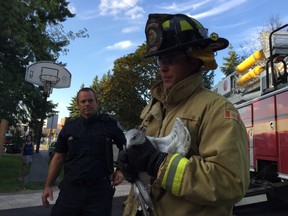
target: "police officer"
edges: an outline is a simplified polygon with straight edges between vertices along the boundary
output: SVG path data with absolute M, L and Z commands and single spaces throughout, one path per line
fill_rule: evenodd
M 147 52 L 146 57 L 157 56 L 162 80 L 151 89 L 152 98 L 150 102 L 141 113 L 142 123 L 140 127 L 148 136 L 163 137 L 169 134 L 174 124 L 176 118 L 180 118 L 186 125 L 191 135 L 191 144 L 188 155 L 173 154 L 157 151 L 148 141 L 142 145 L 134 145 L 126 151 L 120 152 L 118 164 L 120 168 L 130 181 L 135 177 L 135 172 L 146 171 L 151 177 L 152 186 L 151 191 L 154 207 L 154 216 L 170 216 L 179 215 L 184 216 L 193 215 L 205 216 L 209 215 L 218 216 L 232 215 L 233 206 L 244 196 L 249 184 L 249 173 L 248 144 L 246 130 L 237 110 L 230 102 L 220 95 L 204 88 L 202 82 L 202 72 L 217 69 L 217 64 L 214 57 L 214 52 L 228 47 L 228 41 L 214 33 L 209 36 L 207 30 L 196 20 L 183 14 L 150 14 L 146 26 Z M 125 204 L 124 215 L 142 215 L 138 200 L 135 200 L 131 191 Z
M 61 216 L 65 215 L 74 216 L 83 216 L 88 215 L 107 216 L 111 215 L 113 191 L 109 177 L 113 172 L 113 162 L 112 139 L 116 144 L 120 151 L 126 142 L 125 137 L 122 131 L 118 126 L 116 121 L 112 119 L 107 115 L 103 115 L 97 114 L 98 102 L 96 95 L 93 89 L 89 88 L 82 88 L 77 94 L 77 105 L 80 111 L 81 117 L 66 123 L 59 134 L 55 150 L 55 154 L 51 162 L 48 173 L 42 196 L 42 202 L 45 207 L 49 205 L 47 198 L 53 199 L 52 185 L 61 171 L 63 163 L 64 165 L 64 177 L 59 186 L 60 190 L 59 196 L 51 212 L 51 216 Z M 123 175 L 121 171 L 116 170 L 112 184 L 117 185 L 123 181 Z

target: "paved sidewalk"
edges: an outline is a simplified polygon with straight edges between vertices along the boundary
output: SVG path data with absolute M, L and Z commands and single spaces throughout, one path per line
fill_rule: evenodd
M 13 193 L 0 194 L 0 210 L 1 210 L 20 208 L 37 206 L 41 206 L 42 204 L 41 198 L 42 192 L 41 190 L 34 191 L 32 190 L 28 190 L 30 191 L 25 191 L 21 192 Z M 122 184 L 116 187 L 116 191 L 114 197 L 116 197 L 127 196 L 130 189 L 130 183 L 126 182 L 123 182 Z M 57 198 L 59 193 L 59 190 L 56 186 L 53 191 L 54 191 L 54 200 L 52 201 L 49 200 L 50 204 L 55 204 L 55 202 Z
M 32 163 L 29 174 L 24 178 L 24 182 L 27 183 L 31 182 L 32 183 L 41 183 L 45 181 L 47 176 L 48 168 L 48 162 L 41 151 L 40 149 L 39 152 L 33 154 Z
M 29 190 L 25 191 L 9 193 L 0 193 L 0 210 L 20 208 L 26 207 L 41 206 L 42 204 L 41 198 L 42 190 Z M 33 155 L 33 159 L 29 175 L 25 176 L 24 180 L 26 184 L 29 182 L 36 183 L 41 183 L 45 181 L 47 175 L 48 169 L 48 163 L 47 159 L 41 150 Z M 122 184 L 116 187 L 115 197 L 124 196 L 128 195 L 130 188 L 130 183 L 124 181 Z M 54 204 L 58 196 L 59 192 L 58 187 L 54 187 L 54 200 L 49 203 Z

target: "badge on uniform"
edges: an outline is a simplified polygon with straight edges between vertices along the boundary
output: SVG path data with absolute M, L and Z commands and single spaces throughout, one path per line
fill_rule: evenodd
M 231 118 L 237 120 L 238 122 L 241 121 L 241 117 L 240 116 L 237 112 L 229 110 L 224 110 L 224 117 L 227 118 Z

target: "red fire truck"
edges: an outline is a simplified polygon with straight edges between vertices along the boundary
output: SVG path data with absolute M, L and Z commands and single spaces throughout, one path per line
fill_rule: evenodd
M 270 198 L 276 198 L 288 202 L 288 85 L 287 74 L 288 52 L 288 24 L 287 24 L 269 33 L 263 33 L 261 36 L 262 49 L 256 51 L 250 56 L 237 66 L 235 71 L 217 84 L 212 90 L 223 95 L 231 101 L 238 109 L 242 119 L 246 127 L 249 141 L 250 167 L 250 179 L 251 184 L 246 197 L 257 196 L 263 196 L 259 200 L 265 201 Z

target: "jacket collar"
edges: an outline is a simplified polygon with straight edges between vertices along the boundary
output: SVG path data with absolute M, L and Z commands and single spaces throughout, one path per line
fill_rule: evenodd
M 203 81 L 202 77 L 202 73 L 197 73 L 192 75 L 181 81 L 174 86 L 173 86 L 171 90 L 167 93 L 164 91 L 163 82 L 164 81 L 161 81 L 157 83 L 152 87 L 151 91 L 152 97 L 153 97 L 161 102 L 161 103 L 166 104 L 171 104 L 178 103 L 183 100 L 189 97 L 194 93 L 196 89 L 202 86 Z
M 80 119 L 84 126 L 87 125 L 89 125 L 95 123 L 99 117 L 98 113 L 95 114 L 88 119 L 86 119 L 81 116 Z

